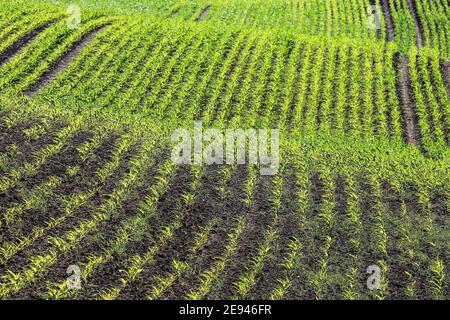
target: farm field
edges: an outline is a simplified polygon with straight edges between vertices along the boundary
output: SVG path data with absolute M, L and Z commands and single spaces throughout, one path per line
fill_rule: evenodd
M 71 1 L 1 1 L 0 6 L 0 299 L 362 299 L 450 299 L 450 46 L 450 3 L 446 0 L 328 0 L 189 0 L 87 0 Z M 279 129 L 279 163 L 275 175 L 261 175 L 261 164 L 176 164 L 171 157 L 173 132 L 183 127 L 191 131 L 199 120 L 206 129 Z M 79 275 L 79 288 L 70 288 L 70 275 Z M 70 26 L 79 12 L 81 20 L 75 29 Z

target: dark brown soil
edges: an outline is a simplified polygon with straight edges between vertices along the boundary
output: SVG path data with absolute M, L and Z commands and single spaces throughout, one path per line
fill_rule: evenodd
M 227 189 L 224 194 L 217 189 L 222 183 L 222 175 L 214 168 L 213 177 L 211 180 L 205 175 L 206 182 L 202 187 L 198 195 L 203 195 L 198 198 L 193 208 L 191 215 L 202 217 L 202 226 L 212 219 L 217 219 L 217 223 L 211 232 L 209 239 L 202 251 L 190 261 L 191 268 L 163 297 L 166 299 L 179 299 L 185 297 L 191 289 L 196 287 L 199 281 L 199 277 L 201 273 L 211 267 L 217 257 L 221 256 L 227 244 L 228 233 L 235 227 L 236 221 L 245 211 L 241 198 L 243 183 L 246 176 L 245 166 L 239 166 L 232 173 L 230 180 L 226 184 Z M 215 295 L 214 291 L 211 295 Z
M 112 176 L 103 186 L 101 186 L 99 192 L 90 199 L 87 204 L 78 208 L 74 215 L 65 220 L 63 224 L 54 229 L 42 239 L 38 239 L 35 243 L 31 244 L 25 251 L 18 254 L 10 259 L 6 265 L 1 267 L 10 268 L 20 268 L 24 266 L 28 263 L 28 257 L 45 252 L 51 246 L 46 240 L 48 236 L 61 236 L 70 230 L 82 220 L 88 218 L 97 207 L 106 199 L 108 194 L 116 187 L 117 183 L 126 172 L 130 160 L 136 151 L 133 147 L 132 150 L 122 157 L 120 166 Z M 61 195 L 69 196 L 78 192 L 86 191 L 86 181 L 88 178 L 81 172 L 73 178 L 74 184 L 64 183 L 55 191 Z M 52 200 L 47 203 L 45 210 L 55 217 L 59 216 L 62 212 L 62 204 Z M 34 214 L 38 217 L 43 214 L 41 210 L 36 210 L 28 214 Z M 44 217 L 40 220 L 34 222 L 37 225 L 43 225 L 45 222 Z M 28 234 L 33 226 L 29 225 L 30 230 L 25 230 L 24 234 Z
M 235 290 L 233 284 L 247 271 L 246 267 L 250 267 L 251 258 L 257 255 L 257 250 L 264 238 L 264 232 L 271 221 L 270 214 L 270 204 L 268 200 L 269 192 L 271 185 L 271 177 L 267 176 L 262 176 L 260 181 L 254 192 L 254 201 L 251 208 L 243 207 L 240 212 L 245 216 L 245 224 L 243 233 L 236 251 L 234 255 L 229 261 L 225 272 L 212 289 L 207 298 L 212 299 L 216 299 L 220 298 L 224 299 L 229 298 L 234 294 Z
M 207 15 L 211 8 L 211 5 L 208 5 L 208 6 L 204 8 L 200 14 L 195 20 L 197 22 L 199 22 L 203 20 L 206 15 Z
M 336 205 L 334 209 L 336 213 L 333 225 L 330 231 L 330 237 L 334 240 L 329 251 L 329 260 L 328 264 L 329 270 L 329 277 L 326 289 L 327 289 L 326 296 L 327 299 L 342 299 L 342 294 L 344 289 L 342 285 L 349 281 L 345 279 L 345 275 L 352 265 L 352 260 L 349 255 L 357 255 L 358 253 L 357 249 L 352 245 L 351 240 L 358 237 L 355 224 L 350 222 L 347 215 L 348 211 L 348 195 L 346 192 L 346 182 L 340 177 L 335 178 L 335 201 Z M 360 284 L 355 284 L 353 285 L 357 286 Z
M 52 20 L 54 21 L 47 22 L 34 29 L 29 32 L 22 38 L 18 40 L 8 48 L 4 52 L 0 54 L 0 66 L 17 55 L 32 41 L 45 29 L 49 27 L 52 23 L 57 20 Z
M 29 96 L 33 96 L 42 88 L 46 86 L 55 79 L 57 75 L 65 70 L 68 66 L 81 52 L 87 44 L 91 42 L 98 33 L 106 27 L 106 24 L 93 30 L 87 34 L 83 36 L 80 40 L 73 44 L 72 48 L 55 63 L 37 82 L 28 89 L 27 94 Z
M 417 297 L 425 297 L 428 284 L 426 278 L 427 262 L 429 254 L 424 249 L 423 244 L 414 252 L 415 256 L 414 262 L 406 258 L 406 249 L 400 246 L 400 226 L 406 226 L 406 219 L 411 221 L 411 229 L 407 235 L 413 240 L 424 238 L 417 226 L 416 218 L 422 219 L 416 195 L 417 191 L 413 186 L 405 187 L 405 196 L 404 200 L 407 205 L 408 217 L 401 217 L 399 212 L 400 204 L 400 196 L 391 190 L 388 184 L 383 183 L 383 199 L 380 200 L 387 206 L 387 212 L 382 212 L 383 225 L 388 236 L 387 241 L 387 256 L 383 256 L 377 253 L 374 249 L 373 229 L 376 222 L 373 218 L 381 213 L 377 211 L 374 197 L 373 190 L 367 182 L 363 180 L 360 185 L 364 191 L 364 195 L 361 202 L 362 214 L 362 224 L 363 228 L 361 252 L 362 264 L 360 272 L 360 282 L 365 284 L 368 276 L 365 269 L 370 265 L 377 265 L 378 259 L 384 259 L 388 266 L 388 274 L 386 275 L 389 287 L 388 292 L 388 299 L 398 299 L 405 298 L 405 286 L 407 282 L 407 276 L 405 271 L 412 272 L 413 276 L 416 281 L 416 285 L 415 289 Z M 365 288 L 365 292 L 370 297 L 377 292 Z
M 368 274 L 365 272 L 370 265 L 377 265 L 378 260 L 385 258 L 375 253 L 374 247 L 373 230 L 370 228 L 373 228 L 375 221 L 374 217 L 376 216 L 375 200 L 373 195 L 373 191 L 371 187 L 364 177 L 361 177 L 359 183 L 358 189 L 364 190 L 361 193 L 361 200 L 360 204 L 361 210 L 361 224 L 362 228 L 361 237 L 361 254 L 360 252 L 361 267 L 358 273 L 358 277 L 357 281 L 364 284 L 364 296 L 369 296 L 372 292 L 365 285 L 367 280 Z
M 381 5 L 383 13 L 386 26 L 386 40 L 391 41 L 393 41 L 395 37 L 394 25 L 393 22 L 392 17 L 390 13 L 391 11 L 389 3 L 389 0 L 381 0 Z
M 37 119 L 28 119 L 11 128 L 1 127 L 0 130 L 0 151 L 9 155 L 2 169 L 1 167 L 0 174 L 2 175 L 6 175 L 14 169 L 20 168 L 25 163 L 32 161 L 34 153 L 40 150 L 51 144 L 58 131 L 63 128 L 63 123 L 54 124 L 50 124 L 47 132 L 39 137 L 33 138 L 25 136 L 23 129 L 24 130 L 38 124 L 40 120 L 36 118 Z M 16 188 L 11 188 L 4 193 L 0 195 L 0 211 L 2 212 L 11 206 L 12 204 L 21 202 L 21 188 L 15 187 Z M 5 241 L 5 235 L 2 231 L 0 234 L 0 242 Z M 11 145 L 18 147 L 14 151 L 8 150 Z
M 180 6 L 171 11 L 169 15 L 168 14 L 168 18 L 170 18 L 178 14 L 180 11 L 182 7 L 183 6 Z
M 298 98 L 298 96 L 300 93 L 299 86 L 298 84 L 301 78 L 303 72 L 305 72 L 303 62 L 305 55 L 305 50 L 301 50 L 298 60 L 296 63 L 296 72 L 295 77 L 293 83 L 295 84 L 294 89 L 294 91 L 292 99 L 290 102 L 289 109 L 287 112 L 286 123 L 287 123 L 289 127 L 294 127 L 293 121 L 295 116 L 295 111 Z
M 415 32 L 416 36 L 416 43 L 417 47 L 421 48 L 423 45 L 423 28 L 420 22 L 420 20 L 417 11 L 415 0 L 407 0 L 408 7 L 410 11 L 411 15 L 413 19 Z
M 11 152 L 7 149 L 12 145 L 18 146 L 18 150 L 10 157 L 10 161 L 3 170 L 0 170 L 0 174 L 5 174 L 11 170 L 20 166 L 27 162 L 32 161 L 33 157 L 35 153 L 53 143 L 54 138 L 56 137 L 59 131 L 64 129 L 64 123 L 56 123 L 50 126 L 50 129 L 42 136 L 35 139 L 25 136 L 23 130 L 27 129 L 38 123 L 37 119 L 23 122 L 12 128 L 6 129 L 0 129 L 0 152 L 4 152 L 6 153 Z M 0 200 L 0 208 L 2 205 L 2 200 Z
M 319 237 L 320 231 L 320 219 L 319 214 L 325 192 L 323 182 L 318 173 L 315 172 L 310 175 L 309 180 L 310 181 L 309 190 L 310 195 L 308 209 L 305 224 L 299 231 L 299 239 L 303 246 L 303 250 L 301 258 L 300 266 L 296 268 L 296 272 L 292 281 L 292 286 L 288 291 L 286 299 L 301 300 L 312 300 L 315 298 L 314 289 L 308 281 L 309 277 L 317 267 L 317 258 L 320 254 L 320 249 L 322 241 Z
M 54 176 L 62 178 L 66 175 L 66 171 L 69 166 L 76 165 L 79 161 L 76 151 L 76 148 L 89 138 L 89 131 L 82 131 L 77 134 L 60 152 L 48 159 L 35 175 L 23 177 L 23 180 L 19 182 L 19 187 L 26 190 L 30 190 L 44 182 L 50 176 Z M 12 225 L 0 227 L 0 233 L 2 234 L 4 241 L 13 241 L 25 231 L 31 230 L 32 227 L 38 225 L 44 221 L 48 220 L 47 214 L 53 215 L 53 212 L 45 210 L 45 213 L 37 214 L 34 212 L 23 212 L 21 216 L 16 219 Z M 6 200 L 9 202 L 10 198 Z M 50 198 L 48 201 L 52 201 Z
M 386 218 L 387 226 L 386 224 L 387 233 L 390 235 L 388 245 L 388 255 L 390 258 L 390 269 L 388 275 L 388 281 L 390 289 L 390 298 L 395 299 L 407 299 L 404 289 L 408 283 L 408 278 L 406 272 L 414 273 L 414 269 L 413 265 L 407 256 L 406 248 L 401 248 L 401 234 L 400 228 L 403 226 L 408 226 L 408 222 L 403 220 L 408 217 L 402 217 L 401 208 L 401 196 L 393 190 L 387 182 L 383 182 L 383 194 L 391 214 L 387 220 Z
M 32 120 L 20 121 L 18 124 L 11 128 L 7 128 L 6 126 L 0 125 L 0 153 L 6 153 L 8 148 L 13 144 L 17 145 L 19 148 L 24 145 L 29 143 L 29 139 L 25 135 L 23 131 L 33 126 L 36 122 Z
M 158 205 L 157 213 L 159 221 L 152 228 L 151 233 L 154 240 L 163 226 L 169 225 L 176 219 L 176 215 L 185 210 L 185 215 L 181 223 L 181 227 L 175 230 L 173 236 L 167 245 L 161 249 L 150 263 L 144 266 L 144 269 L 137 280 L 123 290 L 118 299 L 144 299 L 156 283 L 154 277 L 156 275 L 163 275 L 172 271 L 172 260 L 178 260 L 185 261 L 187 257 L 189 246 L 192 242 L 195 232 L 199 231 L 201 226 L 205 224 L 205 217 L 209 212 L 193 212 L 193 208 L 184 206 L 179 196 L 175 202 L 176 195 L 181 196 L 183 193 L 191 191 L 190 186 L 192 179 L 190 168 L 186 166 L 182 168 L 168 193 L 163 197 Z M 154 244 L 149 242 L 148 247 Z M 136 254 L 142 254 L 137 251 Z
M 412 239 L 417 241 L 418 250 L 414 251 L 415 257 L 414 261 L 409 261 L 417 266 L 414 274 L 414 278 L 417 282 L 416 287 L 416 295 L 423 298 L 427 297 L 427 293 L 429 286 L 427 274 L 429 259 L 430 255 L 428 251 L 428 247 L 425 242 L 429 235 L 428 231 L 422 229 L 420 221 L 424 218 L 424 213 L 420 207 L 417 187 L 413 185 L 407 185 L 405 188 L 405 194 L 404 198 L 407 205 L 410 218 L 412 222 L 412 231 L 410 235 Z
M 60 281 L 67 278 L 66 270 L 69 265 L 75 264 L 79 261 L 84 261 L 87 255 L 97 253 L 104 248 L 108 240 L 113 237 L 122 220 L 132 217 L 135 213 L 138 205 L 145 197 L 149 185 L 142 185 L 139 183 L 136 187 L 124 201 L 120 206 L 117 212 L 113 212 L 108 220 L 101 222 L 95 232 L 86 236 L 77 248 L 61 256 L 58 260 L 56 264 L 33 284 L 23 290 L 13 297 L 20 299 L 32 299 L 45 297 L 47 283 L 51 282 Z M 80 223 L 80 221 L 87 218 L 107 199 L 122 177 L 127 173 L 128 169 L 127 163 L 123 163 L 121 166 L 95 197 L 91 199 L 87 205 L 77 210 L 77 214 L 54 232 L 56 236 L 60 236 L 73 228 Z M 156 173 L 157 167 L 149 164 L 149 168 L 142 178 L 151 185 L 156 177 Z M 46 252 L 50 245 L 44 242 L 33 245 L 31 250 L 34 254 Z M 111 284 L 117 275 L 117 272 L 112 274 L 103 274 L 104 280 Z M 10 263 L 15 267 L 28 261 L 27 260 Z M 142 245 L 145 243 L 137 242 Z M 162 157 L 161 153 L 158 157 Z
M 442 72 L 444 84 L 447 92 L 447 94 L 450 98 L 450 61 L 441 60 L 440 63 L 440 65 Z
M 113 259 L 109 262 L 100 266 L 91 276 L 88 281 L 84 286 L 83 290 L 79 292 L 78 298 L 93 298 L 95 294 L 102 290 L 119 285 L 119 279 L 124 275 L 119 271 L 125 269 L 128 259 L 135 255 L 143 256 L 148 249 L 154 245 L 156 240 L 160 233 L 162 227 L 169 225 L 174 218 L 180 203 L 181 195 L 188 190 L 191 179 L 189 166 L 182 166 L 177 171 L 175 177 L 166 193 L 163 194 L 158 203 L 156 214 L 148 219 L 145 223 L 145 230 L 134 230 L 134 234 L 130 233 L 130 240 L 124 251 L 113 255 Z M 124 212 L 118 217 L 104 225 L 98 232 L 98 238 L 94 239 L 90 247 L 79 250 L 82 262 L 89 254 L 95 251 L 98 255 L 103 249 L 108 249 L 107 241 L 114 238 L 118 228 L 124 219 L 131 219 L 135 216 L 140 200 L 144 199 L 147 191 L 141 191 L 139 197 L 133 197 L 132 201 L 133 205 L 128 205 L 124 207 Z M 136 299 L 145 297 L 146 291 L 152 284 L 150 280 L 154 273 L 148 273 L 147 270 L 152 270 L 155 260 L 147 264 L 137 280 L 124 289 L 118 299 Z M 170 269 L 172 260 L 168 258 L 161 267 Z M 160 251 L 154 259 L 158 259 L 162 254 Z M 152 185 L 154 181 L 149 181 L 148 186 Z M 62 265 L 69 263 L 69 261 L 61 264 Z M 174 235 L 180 236 L 179 232 Z
M 444 261 L 450 261 L 450 252 L 448 249 L 448 243 L 447 238 L 448 230 L 450 227 L 450 221 L 449 217 L 450 209 L 447 204 L 450 199 L 448 195 L 446 195 L 444 190 L 440 190 L 432 194 L 430 198 L 431 202 L 431 210 L 434 222 L 434 227 L 436 231 L 437 236 L 435 240 L 436 242 L 436 250 L 440 257 Z M 447 285 L 447 290 L 450 290 L 450 289 Z
M 254 299 L 268 299 L 275 285 L 279 284 L 276 280 L 281 279 L 285 276 L 285 270 L 282 264 L 284 260 L 289 252 L 289 242 L 295 239 L 300 240 L 300 232 L 299 227 L 300 223 L 296 208 L 295 202 L 297 190 L 295 172 L 293 170 L 287 170 L 283 183 L 282 206 L 279 211 L 279 223 L 278 234 L 271 253 L 267 258 L 258 280 L 248 295 Z
M 419 135 L 416 128 L 417 127 L 418 119 L 416 112 L 414 110 L 414 105 L 410 95 L 411 90 L 410 83 L 408 67 L 409 65 L 409 60 L 406 54 L 401 55 L 396 57 L 398 70 L 399 73 L 397 85 L 398 94 L 400 99 L 400 104 L 403 123 L 403 130 L 405 141 L 414 145 L 419 145 Z
M 49 175 L 61 177 L 61 184 L 55 189 L 54 194 L 59 195 L 71 195 L 84 190 L 87 186 L 86 181 L 94 179 L 94 172 L 110 159 L 112 155 L 113 145 L 117 137 L 113 135 L 109 137 L 94 151 L 92 156 L 83 163 L 80 162 L 75 148 L 80 145 L 84 140 L 81 135 L 77 135 L 62 151 L 48 160 L 36 174 L 26 179 L 21 186 L 26 189 L 30 189 L 46 180 Z M 43 227 L 48 220 L 56 217 L 60 211 L 60 202 L 55 202 L 53 198 L 46 200 L 45 207 L 39 210 L 32 210 L 23 213 L 23 218 L 21 229 L 24 235 L 29 234 L 36 227 Z M 67 168 L 74 165 L 80 165 L 79 173 L 74 176 L 67 175 Z M 8 240 L 13 241 L 18 230 L 16 229 Z M 10 232 L 6 230 L 3 234 L 6 240 Z
M 155 283 L 153 278 L 155 274 L 163 275 L 172 271 L 171 262 L 175 259 L 188 263 L 191 267 L 174 286 L 164 293 L 164 298 L 174 295 L 174 300 L 184 297 L 193 286 L 196 278 L 196 271 L 208 266 L 213 260 L 222 251 L 225 244 L 226 233 L 231 227 L 239 213 L 236 209 L 236 198 L 230 197 L 234 187 L 240 185 L 238 180 L 240 176 L 237 171 L 233 172 L 227 194 L 223 195 L 216 189 L 221 183 L 222 176 L 218 170 L 220 167 L 214 166 L 206 169 L 203 183 L 197 195 L 197 200 L 191 208 L 187 208 L 188 212 L 182 222 L 182 226 L 175 233 L 171 242 L 159 252 L 154 262 L 146 268 L 140 280 L 124 291 L 120 298 L 142 298 L 149 293 Z M 201 231 L 199 229 L 215 219 L 217 221 L 210 233 L 206 244 L 198 253 L 192 256 L 189 250 L 192 246 L 195 233 Z M 210 197 L 205 198 L 206 191 Z
M 316 219 L 320 211 L 320 207 L 323 199 L 324 194 L 325 194 L 323 181 L 321 180 L 320 176 L 317 172 L 312 174 L 311 174 L 310 178 L 311 184 L 310 188 L 311 198 L 311 209 L 307 220 L 311 220 Z

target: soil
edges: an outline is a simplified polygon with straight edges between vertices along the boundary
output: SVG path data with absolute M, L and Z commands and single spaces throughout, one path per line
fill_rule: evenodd
M 31 97 L 35 95 L 39 90 L 46 86 L 55 79 L 57 75 L 65 70 L 69 65 L 81 52 L 95 37 L 98 33 L 106 27 L 106 24 L 97 28 L 84 36 L 77 42 L 73 44 L 72 48 L 53 65 L 36 83 L 29 88 L 26 94 Z
M 246 271 L 251 262 L 251 258 L 257 255 L 257 250 L 264 238 L 264 231 L 270 223 L 270 204 L 268 200 L 268 191 L 271 184 L 271 178 L 268 176 L 261 177 L 254 193 L 254 200 L 251 208 L 243 207 L 240 211 L 245 218 L 245 223 L 244 230 L 240 238 L 241 240 L 234 255 L 228 262 L 226 270 L 218 282 L 212 289 L 208 297 L 213 299 L 222 298 L 224 299 L 232 297 L 235 291 L 234 284 Z
M 197 212 L 209 212 L 209 219 L 218 218 L 217 226 L 212 230 L 210 238 L 200 254 L 192 261 L 193 265 L 192 271 L 184 276 L 179 283 L 174 286 L 172 292 L 165 298 L 183 298 L 193 288 L 199 283 L 201 273 L 209 269 L 217 258 L 224 254 L 225 247 L 228 243 L 228 235 L 236 226 L 237 219 L 243 216 L 245 212 L 245 207 L 241 199 L 241 192 L 246 175 L 246 171 L 244 166 L 238 166 L 232 173 L 231 178 L 227 184 L 227 190 L 224 195 L 216 189 L 220 181 L 216 180 L 216 186 L 211 188 L 205 185 L 204 191 L 213 197 L 199 201 L 194 207 Z M 221 286 L 221 277 L 211 290 L 210 296 L 217 296 L 217 289 Z M 220 175 L 215 176 L 220 179 Z
M 41 277 L 37 281 L 20 292 L 13 298 L 25 299 L 37 299 L 45 297 L 46 288 L 48 283 L 53 282 L 57 282 L 67 278 L 66 270 L 68 266 L 80 261 L 84 261 L 87 255 L 99 253 L 104 247 L 107 240 L 112 238 L 121 221 L 135 214 L 139 202 L 145 198 L 148 185 L 139 185 L 121 205 L 117 213 L 113 213 L 109 219 L 100 223 L 96 231 L 86 236 L 77 248 L 61 256 L 56 263 Z M 57 236 L 61 236 L 78 225 L 81 220 L 88 219 L 97 208 L 108 199 L 108 195 L 117 187 L 120 180 L 127 172 L 129 163 L 135 150 L 126 157 L 122 157 L 123 161 L 112 177 L 108 180 L 97 194 L 87 202 L 88 204 L 78 209 L 76 214 L 65 222 L 63 226 L 53 231 L 52 235 Z M 33 244 L 27 251 L 27 256 L 17 261 L 18 256 L 13 258 L 10 264 L 15 266 L 28 264 L 28 257 L 40 253 L 47 252 L 50 246 L 44 239 L 38 243 Z M 156 176 L 156 166 L 150 166 L 142 178 L 152 184 Z M 107 274 L 102 275 L 107 282 L 111 284 L 114 278 L 118 274 L 114 273 L 109 278 Z M 161 153 L 158 158 L 163 156 Z
M 330 231 L 330 237 L 334 240 L 329 251 L 329 260 L 328 264 L 330 277 L 326 289 L 327 289 L 326 296 L 327 299 L 341 299 L 344 290 L 343 283 L 346 283 L 345 276 L 352 264 L 351 255 L 354 255 L 358 253 L 351 241 L 356 235 L 355 229 L 355 224 L 350 222 L 348 218 L 348 196 L 346 188 L 346 184 L 343 178 L 339 176 L 335 178 L 335 201 L 336 205 L 334 209 L 335 215 L 333 225 Z M 359 283 L 355 283 L 355 285 L 358 289 Z
M 148 249 L 154 245 L 162 227 L 169 225 L 175 217 L 177 208 L 180 204 L 181 195 L 188 190 L 191 179 L 190 174 L 190 168 L 183 166 L 178 169 L 172 183 L 167 191 L 162 196 L 159 201 L 155 215 L 149 218 L 146 222 L 145 233 L 138 232 L 130 237 L 124 251 L 113 255 L 113 259 L 107 263 L 100 266 L 91 276 L 83 289 L 78 295 L 79 298 L 93 298 L 100 290 L 104 290 L 109 288 L 119 286 L 120 279 L 123 275 L 121 271 L 125 269 L 129 259 L 135 255 L 143 256 Z M 152 279 L 153 273 L 147 271 L 153 268 L 160 257 L 167 258 L 161 265 L 162 268 L 170 269 L 172 260 L 163 255 L 166 245 L 162 252 L 158 252 L 154 260 L 145 266 L 138 279 L 125 288 L 120 294 L 119 299 L 131 299 L 144 298 L 147 290 L 153 286 Z M 92 244 L 97 248 L 93 251 L 98 255 L 102 249 L 107 247 L 107 241 L 114 237 L 118 227 L 123 219 L 129 217 L 131 218 L 135 216 L 139 201 L 145 198 L 147 190 L 139 191 L 139 196 L 132 199 L 133 205 L 128 205 L 124 208 L 124 212 L 113 221 L 108 222 L 98 233 L 101 237 L 101 241 L 96 241 Z M 79 252 L 83 261 L 91 251 L 84 250 Z M 149 181 L 148 187 L 152 185 L 154 181 Z M 173 236 L 180 236 L 176 231 Z M 111 229 L 111 225 L 116 226 Z
M 44 30 L 49 27 L 52 23 L 57 20 L 52 20 L 54 21 L 47 22 L 33 30 L 29 32 L 22 38 L 17 41 L 8 48 L 2 53 L 0 55 L 0 67 L 2 65 L 16 56 L 31 42 Z
M 450 61 L 441 60 L 440 62 L 440 66 L 442 71 L 443 77 L 443 79 L 447 93 L 447 94 L 450 98 Z
M 411 90 L 408 70 L 409 62 L 407 55 L 403 54 L 397 57 L 397 65 L 399 69 L 399 76 L 397 86 L 400 99 L 401 112 L 403 121 L 403 128 L 405 141 L 414 145 L 419 145 L 419 136 L 416 128 L 418 121 L 417 115 L 414 110 L 414 105 L 410 95 Z
M 392 189 L 388 182 L 383 182 L 383 195 L 386 200 L 389 210 L 392 213 L 387 220 L 387 232 L 390 236 L 388 244 L 388 256 L 391 257 L 390 262 L 390 270 L 388 274 L 388 281 L 390 289 L 390 297 L 395 300 L 400 299 L 407 299 L 404 289 L 408 283 L 408 278 L 406 272 L 414 272 L 411 261 L 407 261 L 405 249 L 400 247 L 401 236 L 399 228 L 403 225 L 408 225 L 402 220 L 407 217 L 402 217 L 401 206 L 401 198 L 399 194 Z M 402 265 L 399 259 L 405 259 L 407 263 Z
M 198 22 L 202 21 L 206 15 L 207 15 L 211 8 L 211 5 L 208 5 L 208 6 L 204 8 L 200 14 L 196 19 L 195 21 Z
M 93 196 L 87 204 L 77 209 L 76 213 L 72 216 L 65 220 L 63 224 L 52 230 L 50 234 L 45 235 L 45 237 L 52 236 L 61 236 L 65 233 L 70 230 L 82 220 L 89 217 L 93 211 L 101 202 L 110 191 L 116 186 L 117 182 L 126 171 L 128 163 L 135 151 L 133 148 L 129 153 L 123 156 L 119 167 L 110 179 L 106 181 L 97 194 Z M 8 262 L 9 267 L 22 267 L 28 263 L 27 258 L 37 253 L 42 254 L 49 246 L 46 240 L 48 238 L 39 239 L 30 245 L 25 251 L 11 258 Z M 56 189 L 55 193 L 61 196 L 69 196 L 78 192 L 84 192 L 87 186 L 85 184 L 89 177 L 86 176 L 86 173 L 81 170 L 69 183 L 65 181 Z M 51 200 L 47 204 L 45 209 L 55 217 L 59 216 L 62 212 L 61 203 Z M 33 214 L 38 218 L 43 214 L 39 209 L 28 214 Z M 44 216 L 42 219 L 35 221 L 36 224 L 43 226 L 45 222 Z M 29 230 L 24 227 L 24 234 L 31 232 L 33 225 L 29 225 Z M 72 157 L 66 153 L 65 156 Z
M 170 18 L 178 14 L 180 11 L 182 7 L 183 6 L 180 6 L 171 11 L 169 15 L 168 14 L 168 18 Z
M 76 152 L 76 148 L 89 138 L 89 132 L 83 131 L 77 134 L 74 138 L 69 141 L 65 148 L 50 158 L 39 168 L 37 173 L 31 176 L 23 177 L 22 181 L 19 182 L 15 190 L 19 189 L 30 190 L 46 181 L 49 176 L 55 176 L 63 179 L 66 174 L 66 169 L 70 166 L 76 165 L 79 161 Z M 47 210 L 38 214 L 31 209 L 29 212 L 25 211 L 16 220 L 13 224 L 0 227 L 0 233 L 2 234 L 4 241 L 13 241 L 25 231 L 30 231 L 33 227 L 41 225 L 43 221 L 47 221 L 49 217 L 53 215 L 52 210 Z M 48 199 L 45 204 L 48 205 L 53 199 Z
M 407 2 L 411 15 L 413 19 L 415 32 L 416 36 L 416 43 L 417 47 L 421 48 L 423 45 L 423 28 L 418 17 L 416 4 L 414 0 L 407 0 Z
M 279 284 L 276 280 L 281 279 L 285 276 L 285 270 L 282 264 L 284 260 L 289 252 L 289 242 L 295 239 L 299 240 L 299 217 L 297 213 L 295 201 L 297 191 L 296 178 L 294 168 L 286 172 L 283 183 L 282 206 L 279 212 L 279 220 L 278 235 L 275 241 L 272 252 L 267 258 L 258 280 L 248 295 L 255 299 L 268 299 L 275 285 Z
M 383 13 L 386 26 L 386 40 L 389 41 L 393 41 L 395 37 L 395 33 L 394 26 L 391 14 L 391 8 L 390 10 L 389 0 L 381 0 L 381 5 Z

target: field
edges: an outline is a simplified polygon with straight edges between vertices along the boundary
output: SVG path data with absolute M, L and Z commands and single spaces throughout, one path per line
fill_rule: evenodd
M 0 299 L 445 299 L 450 299 L 450 76 L 450 3 L 446 0 L 289 0 L 117 0 L 79 0 L 81 23 L 74 29 L 69 24 L 75 17 L 71 1 L 19 0 L 0 3 Z M 201 120 L 204 128 L 279 129 L 279 167 L 275 175 L 260 175 L 260 164 L 177 165 L 171 158 L 171 133 L 180 128 L 193 129 L 195 120 Z M 73 276 L 79 276 L 79 288 L 69 287 Z

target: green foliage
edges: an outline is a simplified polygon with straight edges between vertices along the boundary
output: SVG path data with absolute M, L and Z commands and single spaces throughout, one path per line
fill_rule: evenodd
M 415 1 L 419 21 L 415 21 L 407 0 L 389 0 L 390 12 L 394 25 L 395 40 L 387 43 L 385 15 L 380 15 L 382 30 L 368 28 L 368 1 L 306 0 L 287 1 L 123 0 L 78 1 L 82 11 L 82 26 L 74 31 L 66 26 L 66 5 L 72 1 L 18 1 L 0 4 L 0 56 L 8 54 L 0 66 L 0 198 L 0 263 L 5 266 L 0 276 L 0 299 L 12 298 L 30 288 L 39 287 L 38 296 L 51 299 L 83 298 L 116 299 L 141 282 L 149 283 L 142 294 L 148 299 L 158 299 L 178 293 L 177 298 L 200 299 L 217 297 L 234 299 L 269 298 L 357 299 L 416 298 L 446 299 L 448 283 L 448 233 L 450 206 L 450 111 L 448 85 L 443 65 L 448 58 L 449 8 L 445 1 Z M 194 120 L 203 120 L 203 127 L 280 129 L 281 163 L 276 176 L 260 177 L 258 165 L 229 165 L 214 169 L 219 181 L 211 184 L 207 166 L 191 166 L 187 185 L 176 185 L 180 170 L 169 158 L 173 130 L 192 127 Z M 80 266 L 83 289 L 78 292 L 69 289 L 64 275 L 51 276 L 67 259 Z M 406 118 L 400 88 L 406 88 L 412 103 L 417 144 L 404 140 Z M 200 190 L 210 189 L 224 205 L 198 214 L 205 200 Z M 366 284 L 368 265 L 377 265 L 381 272 L 380 287 L 370 291 Z M 41 30 L 17 54 L 9 56 L 8 51 L 34 30 Z M 114 281 L 98 285 L 95 281 L 110 267 L 115 270 Z M 29 93 L 59 65 L 56 76 L 31 97 Z M 59 66 L 83 41 L 90 38 L 67 65 Z M 158 269 L 152 267 L 166 254 L 168 265 Z M 163 205 L 168 202 L 175 204 L 168 217 Z M 405 87 L 399 83 L 403 70 L 408 70 Z M 185 188 L 176 199 L 168 190 Z M 196 214 L 214 216 L 198 223 Z M 197 19 L 208 5 L 210 9 L 203 19 Z M 183 245 L 183 256 L 173 249 Z M 417 39 L 423 38 L 423 47 L 417 48 Z M 182 233 L 187 243 L 177 244 Z M 417 22 L 423 29 L 419 36 L 416 30 Z M 20 257 L 20 268 L 13 263 Z

